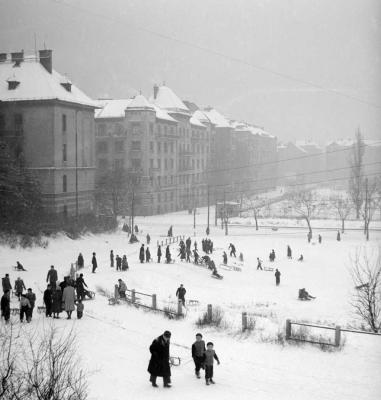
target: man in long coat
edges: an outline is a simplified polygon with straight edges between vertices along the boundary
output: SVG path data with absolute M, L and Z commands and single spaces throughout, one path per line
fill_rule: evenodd
M 163 383 L 165 388 L 170 388 L 170 377 L 171 375 L 169 359 L 170 347 L 170 340 L 171 334 L 169 331 L 165 331 L 165 332 L 154 340 L 149 348 L 151 353 L 151 357 L 148 368 L 148 372 L 150 373 L 150 380 L 153 387 L 158 387 L 156 380 L 158 376 L 163 377 Z
M 92 273 L 95 273 L 96 268 L 97 270 L 97 265 L 96 254 L 97 253 L 93 252 L 92 261 Z
M 141 263 L 143 263 L 145 258 L 145 252 L 144 245 L 143 243 L 140 249 L 139 256 L 139 258 Z
M 63 290 L 62 301 L 64 302 L 64 306 L 65 310 L 66 311 L 68 316 L 67 319 L 71 319 L 71 314 L 73 313 L 71 312 L 75 310 L 75 291 L 73 287 L 69 283 L 69 285 L 65 287 L 64 292 Z
M 55 270 L 53 264 L 47 274 L 46 282 L 50 284 L 51 288 L 54 289 L 56 288 L 56 283 L 58 279 L 58 277 L 57 270 Z

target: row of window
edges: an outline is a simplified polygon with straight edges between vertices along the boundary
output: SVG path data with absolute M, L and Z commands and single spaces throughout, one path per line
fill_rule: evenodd
M 20 113 L 15 113 L 14 112 L 13 117 L 12 125 L 9 130 L 14 130 L 17 132 L 22 132 L 23 128 L 23 115 Z M 6 118 L 5 114 L 0 113 L 0 131 L 2 131 L 6 130 Z

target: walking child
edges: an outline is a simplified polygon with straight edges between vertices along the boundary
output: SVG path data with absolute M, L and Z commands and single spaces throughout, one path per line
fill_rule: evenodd
M 206 385 L 209 385 L 210 383 L 215 384 L 214 380 L 213 379 L 213 370 L 214 358 L 219 366 L 220 362 L 216 353 L 215 354 L 214 345 L 212 342 L 208 342 L 206 351 L 204 353 L 204 357 L 205 375 Z
M 192 348 L 192 357 L 194 361 L 195 367 L 195 373 L 197 378 L 200 378 L 200 369 L 203 368 L 204 354 L 206 350 L 205 343 L 203 339 L 202 341 L 202 334 L 197 332 L 196 337 L 196 341 L 193 343 Z

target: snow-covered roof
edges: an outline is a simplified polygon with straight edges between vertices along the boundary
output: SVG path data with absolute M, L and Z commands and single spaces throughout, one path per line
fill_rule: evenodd
M 164 120 L 172 122 L 178 122 L 173 118 L 164 110 L 154 105 L 153 106 L 156 112 L 156 118 L 162 120 Z
M 216 110 L 212 108 L 210 108 L 202 111 L 210 121 L 210 122 L 218 128 L 224 128 L 231 127 L 229 120 L 224 116 L 221 114 Z
M 124 118 L 125 114 L 125 110 L 130 103 L 131 103 L 132 99 L 115 99 L 111 100 L 97 100 L 98 106 L 104 107 L 95 111 L 95 118 Z
M 348 139 L 338 139 L 334 141 L 330 141 L 326 143 L 326 147 L 333 145 L 344 147 L 348 147 L 352 146 L 355 142 L 355 140 L 351 138 L 346 138 Z M 364 142 L 364 144 L 368 146 L 375 147 L 381 146 L 381 141 L 379 140 L 370 140 L 366 139 L 362 141 Z
M 4 62 L 0 62 L 0 101 L 7 102 L 16 101 L 51 100 L 57 100 L 89 106 L 97 108 L 97 104 L 77 87 L 72 84 L 69 92 L 62 85 L 62 83 L 68 83 L 68 79 L 54 70 L 50 74 L 38 60 L 39 59 L 27 57 L 15 67 L 15 63 L 8 60 Z M 16 88 L 9 90 L 8 83 L 9 78 L 15 78 L 19 83 Z
M 190 119 L 190 123 L 195 126 L 202 127 L 206 127 L 200 120 L 193 115 L 192 116 Z
M 150 98 L 150 102 L 163 109 L 169 112 L 177 112 L 189 114 L 190 112 L 186 105 L 183 102 L 169 87 L 163 85 L 158 88 L 156 98 L 152 97 Z
M 196 110 L 193 115 L 193 117 L 199 120 L 200 122 L 205 123 L 211 123 L 210 119 L 207 116 L 204 111 L 200 110 Z
M 132 99 L 131 100 L 127 106 L 128 111 L 129 110 L 150 110 L 154 111 L 154 106 L 146 99 L 144 95 L 140 94 L 138 95 L 137 95 Z

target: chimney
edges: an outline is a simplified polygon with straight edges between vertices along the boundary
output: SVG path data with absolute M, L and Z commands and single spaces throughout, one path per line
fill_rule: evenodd
M 7 59 L 7 53 L 0 53 L 0 62 L 5 62 Z
M 48 50 L 44 49 L 45 50 L 39 50 L 39 57 L 41 65 L 50 73 L 52 73 L 52 50 Z
M 23 50 L 19 52 L 15 52 L 11 53 L 11 58 L 12 62 L 14 62 L 19 65 L 23 60 L 24 62 L 24 54 Z
M 154 99 L 156 100 L 159 88 L 158 85 L 155 84 L 153 88 L 154 90 Z

